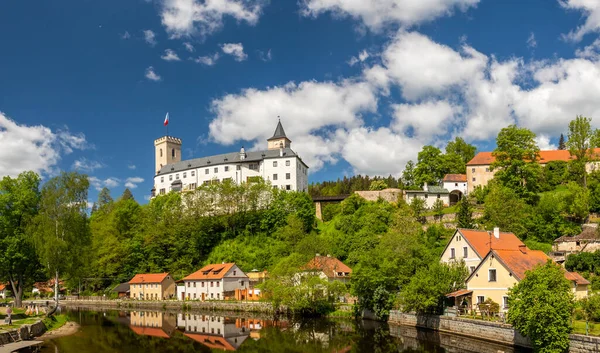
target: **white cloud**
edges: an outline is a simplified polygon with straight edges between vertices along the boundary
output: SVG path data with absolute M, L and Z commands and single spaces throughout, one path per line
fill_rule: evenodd
M 154 70 L 153 66 L 151 66 L 146 69 L 145 76 L 148 79 L 154 81 L 159 81 L 161 80 L 161 76 L 158 75 Z
M 366 26 L 375 31 L 382 29 L 385 25 L 392 24 L 397 24 L 403 27 L 409 27 L 420 23 L 427 22 L 439 17 L 451 15 L 454 10 L 466 11 L 469 7 L 474 7 L 478 4 L 479 0 L 300 0 L 301 10 L 305 16 L 311 16 L 315 17 L 321 14 L 328 12 L 338 16 L 348 16 L 361 21 Z
M 225 17 L 231 17 L 238 22 L 244 22 L 250 25 L 255 25 L 258 21 L 263 7 L 266 1 L 262 0 L 161 0 L 162 4 L 161 16 L 163 25 L 171 38 L 176 38 L 195 35 L 197 34 L 203 37 L 207 36 L 221 29 L 223 25 L 223 21 Z
M 183 44 L 187 51 L 192 52 L 196 51 L 195 50 L 194 46 L 190 43 L 188 42 L 187 42 L 183 43 Z
M 584 24 L 564 35 L 564 38 L 573 41 L 579 41 L 587 34 L 600 31 L 600 2 L 596 0 L 558 0 L 561 5 L 566 9 L 571 10 L 577 10 L 583 12 L 585 19 Z
M 262 51 L 259 50 L 258 53 L 259 59 L 263 61 L 267 62 L 272 60 L 272 52 L 270 48 L 266 53 Z
M 216 53 L 211 56 L 201 56 L 193 60 L 197 63 L 203 64 L 208 66 L 212 66 L 215 65 L 220 56 L 219 53 Z
M 244 51 L 243 45 L 240 43 L 228 43 L 221 45 L 221 49 L 225 54 L 230 55 L 234 57 L 236 61 L 240 62 L 246 60 L 248 56 L 247 55 Z
M 90 183 L 90 185 L 96 189 L 98 191 L 105 187 L 109 188 L 114 188 L 119 186 L 121 181 L 120 180 L 120 179 L 114 177 L 110 177 L 105 179 L 100 179 L 96 177 L 93 176 L 89 176 L 88 179 Z
M 593 43 L 587 46 L 586 46 L 582 49 L 577 49 L 576 52 L 576 56 L 581 58 L 598 59 L 600 54 L 600 39 L 596 39 Z
M 137 188 L 138 185 L 137 184 L 144 182 L 144 179 L 140 177 L 129 177 L 131 178 L 127 178 L 125 183 L 124 186 L 131 189 Z
M 364 62 L 366 60 L 370 57 L 370 54 L 365 50 L 361 51 L 357 57 L 352 56 L 348 63 L 351 67 L 360 62 Z
M 21 172 L 30 170 L 40 173 L 52 174 L 56 172 L 57 165 L 63 154 L 69 154 L 75 149 L 85 149 L 89 147 L 84 135 L 73 135 L 66 129 L 54 132 L 48 127 L 41 125 L 31 126 L 18 124 L 0 111 L 0 140 L 2 144 L 0 151 L 0 176 L 10 176 L 15 177 Z
M 542 135 L 537 135 L 535 140 L 540 150 L 553 150 L 557 149 L 557 145 L 553 144 L 550 141 L 550 137 L 547 135 Z
M 151 30 L 145 30 L 143 31 L 144 37 L 144 39 L 149 45 L 154 46 L 157 44 L 156 40 L 156 36 L 154 32 Z
M 166 49 L 165 52 L 165 54 L 160 58 L 166 61 L 179 61 L 181 60 L 177 54 L 176 52 L 171 49 Z
M 393 131 L 403 135 L 410 135 L 417 139 L 427 142 L 431 141 L 432 138 L 446 134 L 453 125 L 453 120 L 460 108 L 452 106 L 448 101 L 430 101 L 419 104 L 397 104 L 392 106 L 394 113 L 394 119 L 391 125 Z
M 535 34 L 532 32 L 531 32 L 528 38 L 526 43 L 529 48 L 533 48 L 537 47 L 537 42 L 535 38 Z
M 133 165 L 128 165 L 128 169 L 133 170 L 135 170 L 136 169 L 136 165 L 135 165 L 131 164 Z
M 72 166 L 72 169 L 74 169 L 87 173 L 92 172 L 97 169 L 103 168 L 104 166 L 103 164 L 97 161 L 93 161 L 89 160 L 86 158 L 81 158 L 76 160 L 75 160 Z
M 124 32 L 124 33 L 120 35 L 121 39 L 130 39 L 131 37 L 130 33 L 127 31 Z

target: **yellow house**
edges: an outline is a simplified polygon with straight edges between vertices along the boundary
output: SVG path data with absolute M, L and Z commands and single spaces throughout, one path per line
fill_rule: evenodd
M 518 250 L 520 246 L 525 246 L 514 234 L 509 232 L 500 232 L 499 228 L 495 228 L 493 232 L 458 228 L 455 232 L 442 253 L 440 261 L 443 263 L 449 263 L 463 260 L 471 274 L 491 249 L 509 249 Z
M 159 273 L 155 274 L 137 274 L 129 281 L 130 287 L 130 296 L 132 299 L 147 300 L 162 300 L 174 298 L 176 289 L 176 285 L 169 273 Z
M 508 291 L 525 277 L 526 271 L 532 270 L 537 266 L 545 263 L 550 259 L 543 251 L 531 250 L 524 245 L 517 250 L 498 250 L 492 249 L 466 281 L 467 289 L 448 294 L 448 298 L 455 298 L 455 302 L 460 306 L 465 303 L 471 310 L 477 310 L 477 304 L 482 304 L 485 300 L 490 299 L 499 304 L 501 313 L 508 311 Z M 573 294 L 579 299 L 587 296 L 589 282 L 577 273 L 565 271 L 565 277 L 571 282 Z

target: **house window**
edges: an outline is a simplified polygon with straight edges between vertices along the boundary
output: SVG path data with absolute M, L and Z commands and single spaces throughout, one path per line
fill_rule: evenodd
M 273 174 L 273 180 L 278 180 L 278 175 L 277 174 Z
M 210 283 L 212 288 L 213 286 L 214 288 L 214 282 L 212 281 Z
M 485 300 L 485 297 L 483 296 L 477 296 L 477 304 L 483 304 Z
M 224 169 L 225 172 L 228 172 L 229 170 L 229 166 L 225 166 Z
M 201 287 L 204 287 L 204 282 L 201 282 Z
M 508 309 L 509 307 L 508 296 L 503 296 L 503 307 L 504 309 Z
M 488 272 L 488 281 L 491 282 L 496 282 L 496 269 L 489 269 Z
M 254 163 L 249 165 L 249 169 L 254 170 L 258 170 L 258 164 Z
M 193 299 L 196 299 L 197 294 L 195 292 L 193 295 Z
M 472 173 L 476 172 L 475 171 L 475 168 L 472 168 Z
M 476 180 L 475 176 L 474 178 L 473 176 L 472 181 L 475 182 Z
M 455 258 L 455 248 L 451 248 L 450 251 L 450 258 L 453 259 Z
M 437 198 L 439 199 L 440 198 L 440 194 L 437 194 Z
M 274 161 L 273 163 L 273 167 L 277 167 L 277 161 Z
M 235 269 L 233 272 L 234 277 L 235 276 L 237 271 Z
M 186 172 L 183 172 L 183 178 L 186 178 L 187 174 Z
M 286 178 L 287 180 L 291 179 L 291 174 L 290 173 L 286 173 Z
M 286 185 L 286 190 L 291 190 L 291 185 L 287 184 L 289 185 Z
M 191 171 L 191 176 L 194 177 L 195 175 L 195 171 Z
M 172 181 L 173 179 L 173 175 L 169 175 L 169 181 Z
M 241 281 L 240 284 L 243 288 L 244 285 L 244 281 Z
M 490 168 L 486 168 L 485 171 L 488 172 L 490 171 Z
M 214 298 L 214 294 L 212 292 L 211 295 L 211 299 Z
M 455 183 L 455 187 L 459 186 L 458 185 L 458 183 Z
M 220 299 L 220 293 L 217 293 L 217 299 Z
M 215 167 L 214 169 L 214 173 L 218 173 L 218 167 Z
M 468 258 L 468 247 L 463 247 L 463 256 L 464 258 Z
M 286 160 L 285 164 L 286 166 L 290 166 L 290 161 L 288 160 Z
M 210 185 L 210 181 L 208 180 L 206 181 L 205 182 L 204 180 L 203 185 Z
M 193 190 L 197 188 L 197 184 L 195 183 L 190 183 L 189 188 L 191 190 Z
M 236 170 L 239 170 L 237 171 L 241 170 L 241 166 L 239 165 L 237 165 L 236 168 Z
M 196 282 L 193 282 L 193 287 L 196 288 Z
M 175 176 L 176 180 L 179 180 L 179 174 L 176 174 L 176 178 Z
M 164 195 L 166 191 L 165 188 L 161 188 L 163 189 L 159 189 L 161 190 L 159 191 L 161 195 Z
M 164 177 L 160 177 L 162 178 L 160 180 L 162 184 L 164 181 Z
M 425 194 L 424 198 L 425 197 L 426 200 L 428 198 L 428 194 Z
M 172 149 L 172 158 L 175 158 L 176 154 L 175 149 Z
M 220 287 L 220 283 L 218 280 L 216 283 L 216 287 Z
M 205 174 L 209 174 L 209 170 L 207 167 L 205 170 Z
M 476 267 L 474 266 L 470 266 L 470 273 L 473 273 L 475 271 Z

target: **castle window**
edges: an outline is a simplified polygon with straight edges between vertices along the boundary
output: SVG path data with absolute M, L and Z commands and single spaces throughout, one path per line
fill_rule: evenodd
M 229 166 L 225 166 L 224 169 L 225 172 L 228 172 L 229 170 Z
M 291 185 L 287 184 L 289 185 L 286 185 L 286 190 L 291 190 Z
M 160 157 L 163 157 L 163 153 L 162 148 L 158 151 L 160 151 Z
M 163 189 L 160 189 L 160 194 L 163 195 L 165 194 L 165 188 L 161 188 Z
M 291 174 L 290 173 L 286 173 L 286 178 L 287 180 L 291 179 Z
M 206 168 L 205 170 L 205 174 L 209 174 L 209 168 Z
M 174 157 L 176 156 L 175 149 L 172 149 L 172 158 L 176 158 Z
M 191 176 L 194 177 L 195 175 L 195 171 L 191 171 Z
M 214 170 L 215 173 L 218 173 L 218 167 L 215 167 Z
M 278 180 L 278 175 L 277 174 L 273 174 L 273 180 Z
M 286 160 L 285 164 L 286 166 L 290 166 L 290 161 L 288 160 Z
M 277 161 L 274 161 L 273 163 L 273 167 L 277 167 Z

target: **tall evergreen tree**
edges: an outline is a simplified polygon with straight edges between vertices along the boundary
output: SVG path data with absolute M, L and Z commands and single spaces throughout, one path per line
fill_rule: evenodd
M 561 150 L 565 150 L 566 148 L 565 139 L 563 134 L 561 133 L 559 140 L 558 149 Z
M 463 228 L 470 229 L 474 227 L 473 217 L 472 216 L 473 210 L 470 201 L 466 197 L 462 197 L 464 198 L 458 203 L 459 207 L 457 214 L 457 228 Z
M 133 195 L 129 188 L 126 188 L 123 193 L 121 197 L 121 200 L 127 200 L 134 199 Z

